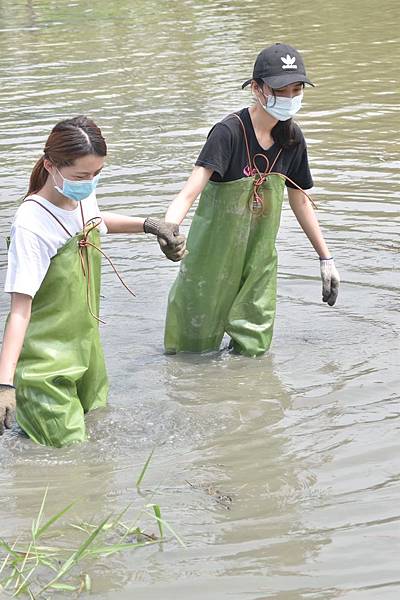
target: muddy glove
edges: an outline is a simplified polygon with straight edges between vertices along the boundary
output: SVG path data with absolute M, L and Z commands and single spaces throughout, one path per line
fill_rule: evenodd
M 15 390 L 14 386 L 2 384 L 0 384 L 0 435 L 4 434 L 4 428 L 10 429 L 12 425 L 13 416 L 15 409 L 16 403 L 15 394 Z
M 335 304 L 338 294 L 340 279 L 339 274 L 335 266 L 333 258 L 320 258 L 320 267 L 322 283 L 322 296 L 323 302 L 327 302 L 329 306 L 333 306 Z
M 148 217 L 144 222 L 143 228 L 146 233 L 150 233 L 156 235 L 161 249 L 167 258 L 175 262 L 176 262 L 182 259 L 185 253 L 186 247 L 186 240 L 184 236 L 179 234 L 179 227 L 177 224 L 169 223 Z

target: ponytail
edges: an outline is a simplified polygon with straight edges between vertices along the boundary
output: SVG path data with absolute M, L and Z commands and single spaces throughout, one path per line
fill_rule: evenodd
M 42 156 L 36 163 L 31 173 L 28 192 L 26 194 L 23 199 L 30 195 L 38 192 L 45 184 L 47 180 L 48 175 L 48 171 L 44 168 L 44 156 Z

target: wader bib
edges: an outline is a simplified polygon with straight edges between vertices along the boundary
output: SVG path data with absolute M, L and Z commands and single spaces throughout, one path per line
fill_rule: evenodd
M 239 117 L 235 115 L 241 121 L 252 176 L 229 182 L 208 182 L 202 194 L 188 235 L 187 246 L 189 253 L 182 262 L 177 278 L 169 294 L 165 334 L 165 348 L 168 353 L 183 351 L 200 352 L 218 350 L 225 332 L 231 336 L 234 350 L 248 356 L 257 356 L 269 349 L 272 337 L 276 306 L 277 260 L 275 241 L 279 227 L 285 182 L 284 177 L 271 171 L 281 151 L 270 168 L 261 173 L 255 163 L 267 158 L 263 155 L 255 155 L 251 161 L 245 128 Z
M 33 299 L 31 317 L 15 376 L 17 404 L 16 414 L 17 422 L 32 440 L 40 444 L 59 447 L 75 442 L 83 442 L 86 438 L 84 412 L 106 405 L 108 385 L 103 352 L 100 340 L 98 322 L 91 313 L 98 314 L 100 294 L 100 271 L 101 255 L 90 244 L 98 246 L 100 235 L 96 228 L 72 236 L 51 260 L 49 268 L 40 288 Z M 80 248 L 82 240 L 86 240 L 90 243 Z M 60 224 L 68 232 L 55 216 L 49 211 Z

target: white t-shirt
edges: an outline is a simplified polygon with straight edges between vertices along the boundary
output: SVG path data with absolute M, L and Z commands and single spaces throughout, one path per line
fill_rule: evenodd
M 8 266 L 5 284 L 5 292 L 16 292 L 29 295 L 33 298 L 40 287 L 47 272 L 51 259 L 70 237 L 54 217 L 35 202 L 28 202 L 24 201 L 17 210 L 11 229 L 11 241 L 8 253 Z M 60 220 L 72 236 L 83 230 L 81 210 L 79 204 L 75 210 L 69 210 L 61 209 L 37 194 L 28 197 L 38 201 Z M 83 201 L 82 206 L 85 222 L 93 218 L 101 215 L 96 199 L 95 192 Z M 102 233 L 107 233 L 107 227 L 103 221 L 98 229 Z

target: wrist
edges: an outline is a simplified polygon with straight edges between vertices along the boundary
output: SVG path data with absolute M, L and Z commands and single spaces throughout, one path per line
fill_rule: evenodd
M 150 233 L 156 235 L 157 235 L 159 227 L 160 221 L 151 217 L 148 217 L 144 220 L 143 225 L 143 231 L 146 233 Z

